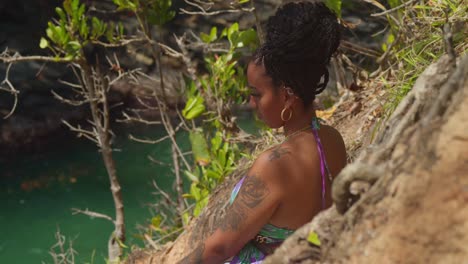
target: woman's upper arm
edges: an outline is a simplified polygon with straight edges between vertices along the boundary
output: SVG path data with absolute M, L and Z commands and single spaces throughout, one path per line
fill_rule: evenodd
M 265 152 L 255 162 L 247 174 L 237 195 L 233 203 L 227 207 L 224 219 L 220 221 L 215 232 L 205 240 L 205 248 L 207 251 L 211 249 L 216 249 L 229 257 L 238 252 L 248 241 L 252 239 L 269 220 L 277 208 L 281 200 L 282 194 L 281 184 L 279 179 L 281 170 L 278 169 L 277 160 L 271 160 Z

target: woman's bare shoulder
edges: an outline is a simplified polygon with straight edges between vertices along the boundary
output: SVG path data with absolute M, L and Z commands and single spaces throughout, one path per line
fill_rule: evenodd
M 290 158 L 291 153 L 291 149 L 287 146 L 281 145 L 277 145 L 266 150 L 258 155 L 253 164 L 250 171 L 258 175 L 263 175 L 270 180 L 272 180 L 280 176 L 284 170 L 286 164 Z
M 326 136 L 330 138 L 331 140 L 337 144 L 342 145 L 343 149 L 345 146 L 344 141 L 342 136 L 340 132 L 335 128 L 331 126 L 326 125 L 322 125 L 320 129 L 324 129 L 326 133 Z

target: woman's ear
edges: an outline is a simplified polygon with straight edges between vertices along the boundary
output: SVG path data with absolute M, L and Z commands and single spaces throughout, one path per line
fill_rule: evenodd
M 285 103 L 285 107 L 289 108 L 292 107 L 293 104 L 297 97 L 292 89 L 293 88 L 287 87 L 285 85 L 284 89 Z

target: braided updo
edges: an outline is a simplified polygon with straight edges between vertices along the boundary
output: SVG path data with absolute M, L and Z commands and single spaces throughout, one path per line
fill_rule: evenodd
M 329 75 L 327 67 L 331 57 L 338 47 L 340 39 L 340 26 L 335 15 L 321 2 L 294 2 L 283 5 L 267 22 L 265 43 L 255 51 L 253 61 L 258 65 L 264 65 L 267 74 L 273 79 L 274 86 L 278 88 L 283 85 L 292 89 L 296 95 L 302 99 L 305 106 L 309 106 L 318 94 L 324 90 L 328 82 Z M 324 83 L 319 83 L 323 75 Z

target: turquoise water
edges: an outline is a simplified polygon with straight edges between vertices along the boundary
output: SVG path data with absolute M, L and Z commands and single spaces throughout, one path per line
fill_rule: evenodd
M 78 253 L 75 263 L 104 263 L 107 255 L 107 241 L 113 229 L 113 225 L 106 220 L 88 217 L 84 215 L 72 215 L 71 208 L 87 209 L 114 216 L 114 207 L 108 179 L 101 157 L 93 143 L 85 139 L 72 137 L 65 142 L 61 142 L 57 145 L 48 147 L 46 151 L 39 153 L 14 157 L 8 162 L 0 160 L 0 263 L 54 263 L 49 253 L 50 249 L 56 242 L 55 234 L 58 229 L 68 241 L 72 240 L 73 247 Z M 158 161 L 168 164 L 172 163 L 169 140 L 153 145 L 138 143 L 128 140 L 129 129 L 121 127 L 116 130 L 118 136 L 113 147 L 122 150 L 113 152 L 122 189 L 125 209 L 127 236 L 127 245 L 143 245 L 141 239 L 137 237 L 138 232 L 137 225 L 147 225 L 152 216 L 147 203 L 156 203 L 156 197 L 152 194 L 155 190 L 151 183 L 154 179 L 163 190 L 172 190 L 173 180 L 171 167 L 153 163 L 146 157 L 151 156 Z M 156 139 L 164 135 L 162 128 L 131 128 L 132 135 Z M 256 132 L 255 125 L 249 114 L 239 116 L 241 127 L 249 132 Z M 178 140 L 186 150 L 189 143 L 186 135 L 178 134 Z
M 51 146 L 49 150 L 32 155 L 25 155 L 8 162 L 0 162 L 0 263 L 54 263 L 48 252 L 56 242 L 55 233 L 59 228 L 62 235 L 73 242 L 73 247 L 78 253 L 76 263 L 105 263 L 107 241 L 113 229 L 113 225 L 106 220 L 88 217 L 84 215 L 72 215 L 71 208 L 87 209 L 114 216 L 114 208 L 108 178 L 101 157 L 93 143 L 83 139 L 71 139 L 66 142 L 61 142 L 61 146 Z M 127 235 L 127 244 L 143 245 L 142 241 L 135 236 L 138 232 L 136 225 L 145 225 L 151 216 L 147 203 L 155 203 L 154 188 L 151 180 L 156 180 L 163 189 L 171 189 L 172 179 L 170 167 L 153 163 L 146 157 L 149 155 L 162 162 L 172 164 L 170 145 L 168 141 L 154 145 L 150 145 L 132 142 L 127 139 L 128 133 L 121 129 L 118 134 L 122 137 L 116 139 L 115 147 L 122 151 L 113 152 L 121 185 L 125 208 Z M 135 135 L 157 138 L 163 135 L 163 129 L 132 129 Z M 182 142 L 182 145 L 187 146 L 189 142 Z M 184 141 L 183 136 L 179 136 Z

